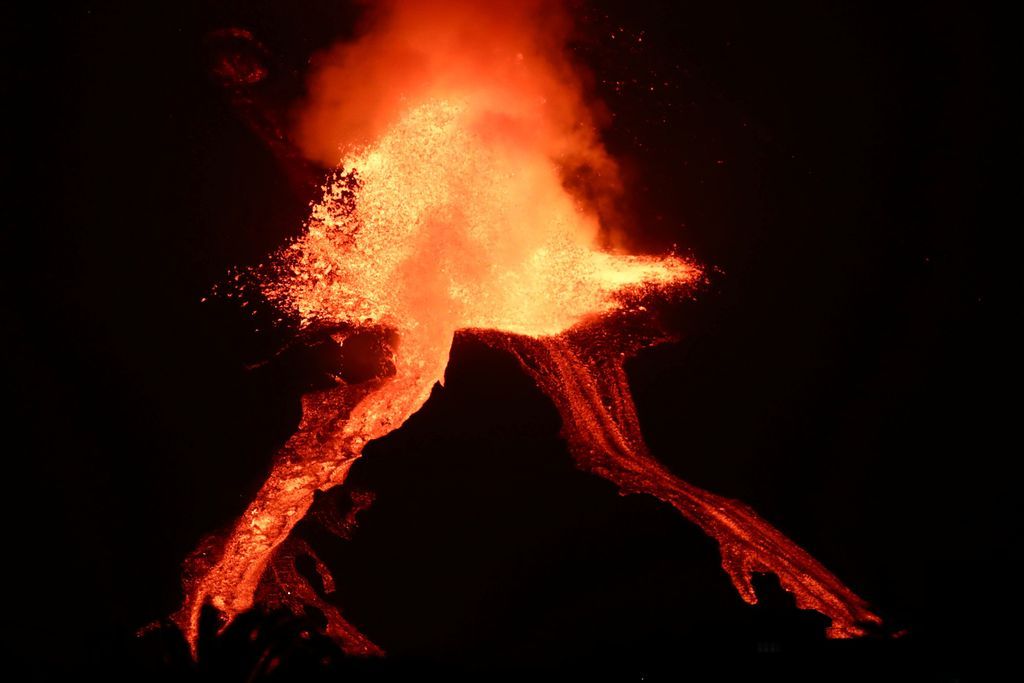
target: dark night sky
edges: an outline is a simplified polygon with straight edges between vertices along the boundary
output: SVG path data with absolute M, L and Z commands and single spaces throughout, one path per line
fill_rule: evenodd
M 714 543 L 654 499 L 618 496 L 611 484 L 575 470 L 558 435 L 558 415 L 512 360 L 467 337 L 456 342 L 445 385 L 405 427 L 367 450 L 350 483 L 378 494 L 350 542 L 311 527 L 304 530 L 335 571 L 343 613 L 393 657 L 375 665 L 334 660 L 324 671 L 331 680 L 416 673 L 598 671 L 627 680 L 676 680 L 693 666 L 831 677 L 908 676 L 941 681 L 970 680 L 1009 645 L 998 620 L 1009 616 L 1018 568 L 1008 560 L 1019 497 L 1008 471 L 1018 448 L 1017 341 L 1010 324 L 1020 319 L 1021 18 L 990 3 L 603 3 L 583 19 L 578 58 L 597 74 L 598 92 L 615 115 L 605 141 L 623 161 L 638 244 L 653 251 L 679 247 L 716 271 L 706 291 L 670 312 L 681 341 L 644 352 L 628 366 L 645 434 L 653 453 L 687 481 L 747 502 L 836 573 L 907 637 L 854 643 L 824 642 L 820 617 L 797 611 L 772 580 L 762 581 L 762 606 L 743 606 L 722 572 Z M 310 674 L 330 646 L 294 636 L 301 624 L 269 619 L 264 642 L 249 643 L 243 627 L 207 644 L 199 668 L 190 667 L 173 631 L 133 638 L 134 630 L 180 604 L 179 563 L 202 536 L 236 517 L 262 481 L 274 450 L 297 424 L 299 395 L 318 369 L 314 358 L 255 373 L 242 368 L 275 348 L 283 333 L 258 333 L 231 305 L 198 301 L 231 266 L 255 262 L 302 226 L 307 201 L 209 77 L 204 35 L 225 25 L 250 28 L 275 55 L 272 98 L 284 103 L 300 93 L 306 58 L 349 32 L 356 13 L 343 2 L 97 3 L 15 13 L 7 70 L 7 188 L 10 386 L 15 396 L 9 445 L 7 567 L 15 572 L 5 617 L 28 668 L 42 675 L 91 670 L 243 681 L 268 644 L 285 659 L 280 674 Z M 602 38 L 618 28 L 644 37 L 643 48 Z M 619 93 L 602 82 L 627 81 Z

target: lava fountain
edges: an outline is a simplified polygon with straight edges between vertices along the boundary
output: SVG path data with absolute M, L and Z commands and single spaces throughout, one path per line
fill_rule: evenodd
M 223 627 L 256 604 L 319 608 L 326 617 L 326 631 L 349 654 L 381 654 L 293 565 L 297 553 L 316 556 L 290 533 L 312 506 L 316 492 L 340 486 L 368 443 L 397 429 L 425 403 L 435 383 L 442 383 L 454 334 L 471 334 L 512 354 L 559 410 L 570 451 L 579 467 L 613 481 L 623 493 L 644 493 L 665 501 L 719 542 L 723 567 L 744 601 L 755 603 L 752 572 L 774 573 L 800 606 L 830 617 L 829 637 L 856 637 L 881 621 L 864 602 L 819 563 L 742 503 L 691 486 L 656 461 L 645 447 L 623 364 L 633 352 L 665 339 L 647 320 L 649 298 L 686 294 L 702 277 L 701 267 L 681 257 L 629 255 L 611 247 L 615 226 L 604 224 L 618 185 L 614 163 L 598 140 L 600 110 L 586 100 L 582 76 L 566 55 L 569 16 L 549 3 L 528 2 L 495 9 L 458 1 L 387 3 L 376 10 L 362 37 L 323 55 L 296 130 L 299 145 L 310 159 L 342 160 L 328 178 L 300 236 L 277 252 L 268 267 L 257 271 L 260 295 L 304 328 L 326 330 L 337 344 L 363 330 L 387 331 L 388 369 L 367 382 L 350 383 L 338 377 L 334 386 L 304 395 L 299 427 L 281 449 L 263 486 L 227 535 L 208 537 L 186 562 L 184 604 L 174 616 L 196 655 L 201 610 L 209 604 L 221 615 Z M 315 560 L 326 591 L 334 585 L 325 565 Z

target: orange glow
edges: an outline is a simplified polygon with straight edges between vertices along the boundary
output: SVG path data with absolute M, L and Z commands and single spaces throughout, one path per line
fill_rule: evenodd
M 404 339 L 414 330 L 444 330 L 448 337 L 454 330 L 479 327 L 533 335 L 556 335 L 590 315 L 606 312 L 618 306 L 613 295 L 624 288 L 691 280 L 698 270 L 679 259 L 615 255 L 597 250 L 598 222 L 562 186 L 556 165 L 537 150 L 495 133 L 466 102 L 436 101 L 414 107 L 374 145 L 345 160 L 342 172 L 357 175 L 360 186 L 353 211 L 342 199 L 349 186 L 342 177 L 326 187 L 324 200 L 315 206 L 307 233 L 281 255 L 292 274 L 266 285 L 265 293 L 284 308 L 296 311 L 303 323 L 378 324 L 396 328 Z
M 196 653 L 200 609 L 211 604 L 227 624 L 258 601 L 294 605 L 296 595 L 326 612 L 329 631 L 349 654 L 380 653 L 296 572 L 287 570 L 291 531 L 311 506 L 315 492 L 341 485 L 366 444 L 398 428 L 425 403 L 434 385 L 442 381 L 454 334 L 463 331 L 479 335 L 514 353 L 561 410 L 570 447 L 581 466 L 611 479 L 627 492 L 646 492 L 669 502 L 721 542 L 724 565 L 745 600 L 753 601 L 750 571 L 774 571 L 803 607 L 817 609 L 833 619 L 832 635 L 860 634 L 859 622 L 878 621 L 862 602 L 821 566 L 742 505 L 696 489 L 668 473 L 645 450 L 621 365 L 624 354 L 640 345 L 614 326 L 618 317 L 643 311 L 635 302 L 658 293 L 683 291 L 702 276 L 699 267 L 681 258 L 625 255 L 606 248 L 610 227 L 599 220 L 599 205 L 618 191 L 614 165 L 597 140 L 594 111 L 586 106 L 580 78 L 563 55 L 569 23 L 547 3 L 387 3 L 361 38 L 322 57 L 299 127 L 301 144 L 311 157 L 339 164 L 313 208 L 303 234 L 276 254 L 274 271 L 261 282 L 265 298 L 305 326 L 321 325 L 341 330 L 384 328 L 393 332 L 393 374 L 358 385 L 344 384 L 304 396 L 301 425 L 281 450 L 264 486 L 226 538 L 205 543 L 187 563 L 186 602 L 175 617 Z M 565 187 L 580 168 L 602 180 L 586 188 L 586 201 Z M 616 362 L 589 362 L 580 344 L 611 349 Z M 596 328 L 605 330 L 601 344 L 594 344 Z

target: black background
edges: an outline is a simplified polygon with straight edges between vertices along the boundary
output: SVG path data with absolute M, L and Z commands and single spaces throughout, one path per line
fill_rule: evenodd
M 5 140 L 9 197 L 5 198 L 11 387 L 5 563 L 14 573 L 4 618 L 23 662 L 40 675 L 92 671 L 246 680 L 267 648 L 283 662 L 276 675 L 377 676 L 471 672 L 597 672 L 625 680 L 674 680 L 709 666 L 723 674 L 749 671 L 857 678 L 889 675 L 971 681 L 1012 645 L 999 617 L 1011 617 L 1018 568 L 1009 561 L 1018 506 L 1011 469 L 1019 453 L 1016 342 L 1010 323 L 1019 321 L 1021 197 L 1020 16 L 979 3 L 607 3 L 581 14 L 577 57 L 595 72 L 597 93 L 615 115 L 605 138 L 626 169 L 636 245 L 657 252 L 675 245 L 715 270 L 709 287 L 672 313 L 681 341 L 644 352 L 628 366 L 643 426 L 653 453 L 691 483 L 746 501 L 865 597 L 903 638 L 825 642 L 821 617 L 796 610 L 774 580 L 761 580 L 762 605 L 744 606 L 725 579 L 714 543 L 654 499 L 618 496 L 610 484 L 575 470 L 558 435 L 558 415 L 512 360 L 462 337 L 453 351 L 446 384 L 404 428 L 370 447 L 351 473 L 351 485 L 378 494 L 351 542 L 304 530 L 335 571 L 344 615 L 391 655 L 384 662 L 347 662 L 293 619 L 250 617 L 219 640 L 205 637 L 199 665 L 191 665 L 174 630 L 132 634 L 180 605 L 179 563 L 203 535 L 233 520 L 262 481 L 275 448 L 297 424 L 299 398 L 316 362 L 247 373 L 243 366 L 269 353 L 286 333 L 260 331 L 229 304 L 198 302 L 231 266 L 253 263 L 300 229 L 309 198 L 287 184 L 280 165 L 242 121 L 210 76 L 203 36 L 226 25 L 249 28 L 272 50 L 280 102 L 300 94 L 307 57 L 350 32 L 356 11 L 340 2 L 96 3 L 10 15 Z M 246 638 L 255 621 L 265 626 L 256 643 Z

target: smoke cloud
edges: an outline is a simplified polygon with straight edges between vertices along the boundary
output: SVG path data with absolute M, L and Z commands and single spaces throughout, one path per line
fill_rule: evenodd
M 331 168 L 347 155 L 372 143 L 407 112 L 427 102 L 441 100 L 456 102 L 471 111 L 474 131 L 486 138 L 498 137 L 528 153 L 544 156 L 559 166 L 565 186 L 597 215 L 608 215 L 620 188 L 616 166 L 600 141 L 599 130 L 607 117 L 600 104 L 587 96 L 588 72 L 573 60 L 568 44 L 573 32 L 571 17 L 564 3 L 538 0 L 492 3 L 475 0 L 392 0 L 368 4 L 359 35 L 354 41 L 337 45 L 314 58 L 307 96 L 296 116 L 296 139 L 308 158 Z

